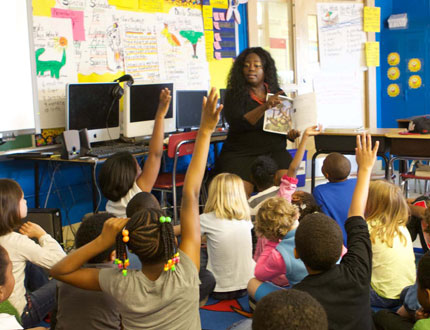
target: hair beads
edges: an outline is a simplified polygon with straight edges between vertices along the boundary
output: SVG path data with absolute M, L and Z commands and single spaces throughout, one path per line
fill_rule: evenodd
M 161 210 L 148 208 L 136 212 L 130 219 L 123 230 L 116 236 L 116 246 L 117 258 L 114 262 L 126 277 L 129 263 L 127 255 L 127 248 L 138 256 L 143 265 L 150 265 L 159 264 L 168 265 L 167 270 L 176 268 L 171 266 L 177 265 L 179 261 L 179 255 L 177 255 L 177 248 L 172 224 L 170 218 L 165 216 Z
M 176 252 L 173 256 L 172 258 L 168 259 L 168 260 L 164 267 L 164 271 L 169 271 L 167 270 L 175 271 L 176 269 L 175 265 L 179 263 L 180 259 L 179 254 L 179 252 Z M 168 217 L 161 216 L 159 220 L 163 229 L 164 225 L 164 224 L 171 223 L 171 219 L 172 218 Z M 165 246 L 166 251 L 168 254 L 169 247 L 167 246 Z M 165 242 L 165 243 L 169 244 L 166 242 Z

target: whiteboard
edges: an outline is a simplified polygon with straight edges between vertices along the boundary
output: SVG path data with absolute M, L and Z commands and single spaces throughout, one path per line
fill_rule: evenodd
M 32 32 L 32 13 L 31 0 L 16 0 L 14 1 L 0 1 L 0 15 L 3 27 L 0 31 L 0 39 L 3 45 L 0 55 L 0 63 L 2 63 L 2 76 L 0 80 L 0 86 L 2 102 L 0 109 L 0 138 L 13 134 L 27 134 L 39 132 L 37 90 L 35 76 L 35 62 Z

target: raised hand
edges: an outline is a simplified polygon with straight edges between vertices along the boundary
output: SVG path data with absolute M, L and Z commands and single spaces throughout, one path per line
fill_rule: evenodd
M 169 89 L 168 88 L 164 88 L 160 93 L 159 103 L 157 111 L 157 115 L 161 116 L 163 119 L 167 113 L 171 100 L 171 93 Z
M 129 220 L 129 218 L 111 218 L 107 220 L 106 220 L 103 226 L 102 232 L 99 237 L 101 242 L 107 246 L 108 247 L 112 246 L 115 243 L 117 234 L 123 229 Z
M 305 136 L 312 136 L 319 135 L 322 131 L 322 125 L 320 124 L 312 126 L 311 126 L 307 128 L 306 129 L 304 133 Z
M 219 120 L 219 116 L 222 109 L 224 105 L 220 105 L 217 109 L 217 104 L 218 96 L 215 88 L 212 88 L 210 92 L 208 97 L 204 97 L 202 107 L 202 113 L 200 126 L 200 130 L 208 130 L 212 132 L 215 128 Z
M 377 153 L 379 145 L 379 141 L 376 141 L 374 148 L 372 150 L 372 142 L 371 135 L 363 133 L 361 136 L 357 134 L 357 138 L 356 142 L 357 146 L 355 149 L 356 153 L 356 160 L 360 171 L 362 169 L 372 169 L 373 166 L 376 160 Z
M 46 231 L 41 227 L 37 224 L 28 221 L 22 225 L 19 230 L 20 233 L 30 238 L 34 238 L 41 239 L 39 238 L 46 234 Z

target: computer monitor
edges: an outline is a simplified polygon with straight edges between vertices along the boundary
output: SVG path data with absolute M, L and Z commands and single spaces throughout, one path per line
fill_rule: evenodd
M 134 84 L 130 87 L 125 86 L 124 103 L 124 109 L 122 119 L 122 134 L 126 137 L 136 137 L 148 135 L 152 135 L 153 131 L 155 115 L 158 107 L 160 94 L 162 89 L 167 88 L 171 91 L 172 99 L 167 113 L 164 120 L 164 132 L 172 132 L 176 130 L 175 115 L 173 110 L 175 107 L 174 83 L 156 83 L 154 84 Z
M 207 90 L 180 90 L 176 92 L 176 125 L 178 130 L 188 130 L 194 128 L 198 128 L 200 125 L 203 97 L 207 96 Z
M 86 128 L 88 129 L 89 143 L 98 142 L 118 139 L 120 135 L 119 114 L 119 99 L 114 97 L 112 91 L 118 83 L 80 83 L 76 84 L 66 84 L 66 97 L 67 101 L 66 112 L 66 130 L 80 130 Z

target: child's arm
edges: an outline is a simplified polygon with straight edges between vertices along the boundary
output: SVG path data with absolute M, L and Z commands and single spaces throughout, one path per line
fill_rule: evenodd
M 308 127 L 303 134 L 303 136 L 300 143 L 296 153 L 288 169 L 287 176 L 290 177 L 295 178 L 299 167 L 304 155 L 308 138 L 308 137 L 313 136 L 320 134 L 322 129 L 321 125 L 315 125 L 317 126 Z
M 273 242 L 268 242 L 265 247 L 263 251 L 260 255 L 255 266 L 254 275 L 258 280 L 263 281 L 271 281 L 278 276 L 286 273 L 286 267 L 285 262 L 280 253 L 276 249 L 277 244 L 273 244 Z
M 137 184 L 142 191 L 149 192 L 151 191 L 159 173 L 161 161 L 163 153 L 164 124 L 164 119 L 169 107 L 171 99 L 170 90 L 166 88 L 161 91 L 159 105 L 156 113 L 153 131 L 149 146 L 149 153 L 144 165 L 143 170 L 136 181 Z
M 116 236 L 125 226 L 129 219 L 127 218 L 109 218 L 104 224 L 102 232 L 97 238 L 68 255 L 54 266 L 50 271 L 50 275 L 56 279 L 61 281 L 83 289 L 99 291 L 101 290 L 99 282 L 99 269 L 89 268 L 81 268 L 86 262 L 115 244 Z
M 182 235 L 181 240 L 180 249 L 190 257 L 198 269 L 200 268 L 200 249 L 201 239 L 199 209 L 199 196 L 201 184 L 205 170 L 208 154 L 211 134 L 214 130 L 219 119 L 219 114 L 222 108 L 222 104 L 218 109 L 216 107 L 218 96 L 215 89 L 212 88 L 208 98 L 204 98 L 200 128 L 197 135 L 195 146 L 192 158 L 186 173 L 182 196 L 181 214 L 180 218 L 181 222 L 181 229 Z
M 356 186 L 353 195 L 348 215 L 348 217 L 357 216 L 364 217 L 364 213 L 367 201 L 371 172 L 376 159 L 377 152 L 379 145 L 379 141 L 376 141 L 375 146 L 372 151 L 372 143 L 371 136 L 363 134 L 361 137 L 357 135 L 356 159 L 358 166 L 358 173 Z

